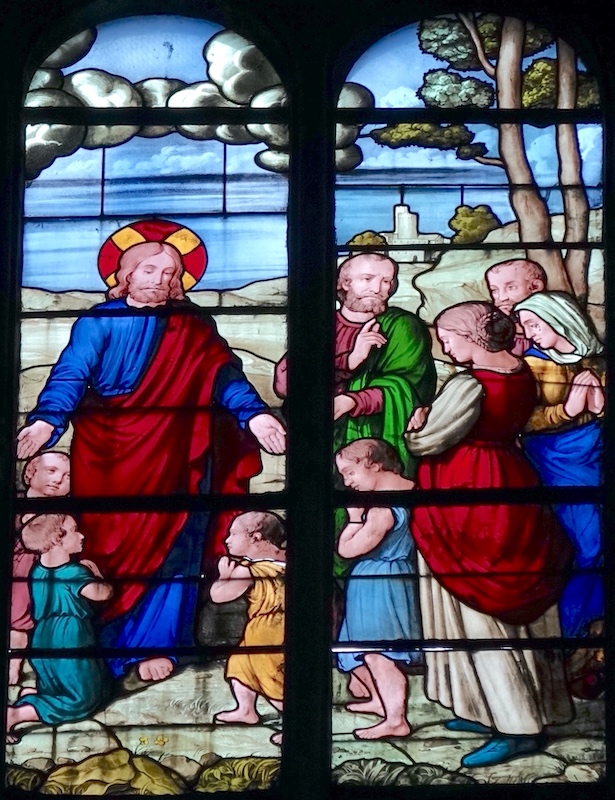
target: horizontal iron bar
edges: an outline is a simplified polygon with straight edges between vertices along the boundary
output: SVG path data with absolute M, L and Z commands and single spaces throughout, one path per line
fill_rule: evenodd
M 347 124 L 382 124 L 386 125 L 407 122 L 433 122 L 447 124 L 486 124 L 495 125 L 509 123 L 516 123 L 541 126 L 562 123 L 600 123 L 604 121 L 605 111 L 598 109 L 481 109 L 461 107 L 454 109 L 426 108 L 405 108 L 383 109 L 375 108 L 337 109 L 335 113 L 336 122 Z
M 403 244 L 388 244 L 384 243 L 361 245 L 347 244 L 337 245 L 337 252 L 354 251 L 372 251 L 376 250 L 401 251 L 421 251 L 425 250 L 451 252 L 449 251 L 478 250 L 482 251 L 505 250 L 533 250 L 537 249 L 544 250 L 585 250 L 602 249 L 604 245 L 601 240 L 585 242 L 509 242 L 483 242 L 458 244 L 453 242 L 433 243 L 424 242 Z
M 25 124 L 60 124 L 93 126 L 98 125 L 203 125 L 214 124 L 243 125 L 247 124 L 288 123 L 289 110 L 279 108 L 269 109 L 209 107 L 191 108 L 156 108 L 142 107 L 98 108 L 85 107 L 23 107 L 22 117 Z

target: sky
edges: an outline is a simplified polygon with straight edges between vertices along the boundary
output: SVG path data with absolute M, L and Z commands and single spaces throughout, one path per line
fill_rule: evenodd
M 145 18 L 129 18 L 99 25 L 97 38 L 89 53 L 66 72 L 94 67 L 105 69 L 135 81 L 150 77 L 169 77 L 191 82 L 206 80 L 206 63 L 202 57 L 203 46 L 222 26 L 205 21 L 172 16 L 150 15 Z M 419 51 L 416 23 L 389 34 L 369 48 L 350 70 L 348 80 L 364 84 L 373 92 L 378 107 L 408 106 L 415 107 L 423 105 L 416 94 L 426 70 L 446 66 L 443 62 Z M 158 139 L 136 137 L 119 147 L 108 148 L 106 156 L 106 176 L 110 178 L 162 175 L 219 174 L 222 169 L 223 148 L 219 142 L 190 140 L 177 133 Z M 370 139 L 362 138 L 358 141 L 363 153 L 362 169 L 467 169 L 476 172 L 476 163 L 457 160 L 453 151 L 444 152 L 431 148 L 411 147 L 395 150 L 378 146 Z M 553 128 L 541 129 L 526 126 L 524 132 L 529 161 L 540 185 L 551 185 L 557 178 Z M 64 179 L 95 178 L 100 176 L 101 151 L 81 150 L 71 156 L 59 158 L 41 174 L 43 179 Z M 602 164 L 602 137 L 600 126 L 579 126 L 579 138 L 584 166 L 584 179 L 589 186 L 601 182 Z M 227 147 L 228 170 L 238 174 L 264 174 L 254 161 L 255 154 L 267 148 L 264 144 Z M 488 146 L 488 155 L 497 156 L 497 131 L 487 126 L 469 126 L 476 134 L 475 142 L 482 141 Z M 484 167 L 485 182 L 503 182 L 502 170 Z
M 134 83 L 151 77 L 174 78 L 190 83 L 206 80 L 206 63 L 202 55 L 204 44 L 216 33 L 223 29 L 220 25 L 201 20 L 165 15 L 150 15 L 145 18 L 133 17 L 102 24 L 97 27 L 98 36 L 93 46 L 86 56 L 66 71 L 71 72 L 92 68 L 102 69 L 124 77 Z

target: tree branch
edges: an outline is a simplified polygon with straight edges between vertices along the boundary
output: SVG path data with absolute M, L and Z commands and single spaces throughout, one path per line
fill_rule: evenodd
M 505 168 L 503 161 L 498 158 L 489 157 L 481 156 L 477 156 L 472 159 L 481 164 L 484 165 L 496 166 L 501 168 Z
M 494 78 L 496 73 L 495 68 L 487 58 L 478 29 L 473 18 L 460 12 L 457 16 L 468 31 L 474 44 L 477 56 L 484 70 L 489 77 Z

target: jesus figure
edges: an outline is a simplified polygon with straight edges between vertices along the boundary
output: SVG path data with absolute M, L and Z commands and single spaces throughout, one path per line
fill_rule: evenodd
M 214 321 L 186 299 L 183 285 L 193 283 L 179 249 L 167 241 L 181 227 L 163 220 L 148 220 L 128 227 L 140 242 L 124 249 L 116 273 L 109 278 L 108 301 L 96 306 L 74 324 L 71 336 L 18 437 L 18 458 L 26 458 L 56 443 L 71 421 L 74 427 L 71 454 L 72 497 L 136 497 L 247 492 L 249 479 L 261 470 L 259 448 L 278 455 L 285 450 L 285 428 L 270 412 L 244 375 L 240 362 L 217 332 Z M 169 510 L 165 503 L 143 510 L 133 505 L 129 509 L 82 513 L 80 523 L 85 539 L 84 557 L 93 560 L 114 584 L 114 595 L 102 614 L 101 644 L 134 653 L 110 659 L 111 670 L 119 678 L 134 664 L 142 681 L 160 680 L 170 676 L 176 664 L 169 647 L 192 644 L 198 585 L 204 549 L 219 537 L 220 550 L 229 515 L 212 516 L 208 511 Z M 197 238 L 185 228 L 180 234 Z

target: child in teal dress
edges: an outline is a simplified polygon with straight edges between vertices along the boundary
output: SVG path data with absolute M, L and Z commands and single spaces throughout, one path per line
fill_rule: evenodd
M 24 546 L 39 555 L 30 577 L 34 626 L 31 647 L 57 650 L 91 648 L 96 646 L 90 601 L 100 602 L 111 598 L 112 587 L 104 581 L 96 565 L 88 561 L 79 562 L 70 558 L 82 551 L 84 536 L 79 532 L 76 520 L 71 516 L 60 514 L 43 514 L 27 520 L 21 533 Z M 105 664 L 100 658 L 71 655 L 65 657 L 30 658 L 37 680 L 36 690 L 23 694 L 16 703 L 7 709 L 7 741 L 18 741 L 13 729 L 20 723 L 39 721 L 53 725 L 80 720 L 89 716 L 106 698 L 109 685 Z

